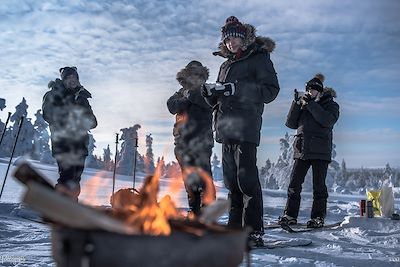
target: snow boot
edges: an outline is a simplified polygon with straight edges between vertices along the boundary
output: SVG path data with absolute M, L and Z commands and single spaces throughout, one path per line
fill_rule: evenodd
M 283 225 L 281 224 L 292 225 L 297 224 L 297 219 L 288 215 L 286 215 L 286 214 L 278 218 L 278 224 Z
M 307 228 L 322 228 L 324 225 L 324 218 L 320 217 L 315 217 L 317 218 L 313 218 L 307 222 Z
M 259 247 L 263 247 L 264 246 L 264 242 L 262 236 L 265 235 L 261 232 L 257 231 L 254 231 L 250 233 L 248 237 L 248 245 L 250 249 Z

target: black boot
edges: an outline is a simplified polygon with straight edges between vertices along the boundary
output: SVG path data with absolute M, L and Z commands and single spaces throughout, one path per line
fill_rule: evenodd
M 250 233 L 248 237 L 248 245 L 250 249 L 253 248 L 262 247 L 264 246 L 264 242 L 262 237 L 264 234 L 262 232 L 258 231 L 254 231 Z
M 278 224 L 282 225 L 283 224 L 289 225 L 293 225 L 297 224 L 297 219 L 285 214 L 286 215 L 284 215 L 278 219 Z
M 317 218 L 313 218 L 307 222 L 307 228 L 320 228 L 324 226 L 324 218 L 320 217 L 315 217 Z

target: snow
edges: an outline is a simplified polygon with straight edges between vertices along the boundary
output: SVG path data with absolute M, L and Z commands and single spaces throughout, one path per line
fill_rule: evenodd
M 359 201 L 362 196 L 330 193 L 326 223 L 343 222 L 339 228 L 326 230 L 290 234 L 278 229 L 270 229 L 266 231 L 265 239 L 270 240 L 289 238 L 297 238 L 312 239 L 312 244 L 308 246 L 259 250 L 251 252 L 251 266 L 378 266 L 400 266 L 400 222 L 386 218 L 367 218 L 359 217 Z M 0 266 L 55 266 L 51 256 L 51 239 L 49 226 L 31 221 L 41 217 L 19 202 L 25 188 L 11 177 L 14 167 L 12 165 L 0 203 Z M 93 205 L 108 205 L 112 187 L 112 173 L 93 169 L 86 169 L 82 179 L 82 192 L 80 201 Z M 286 199 L 286 192 L 282 190 L 263 190 L 265 222 L 269 224 L 274 223 L 283 211 Z M 299 221 L 304 222 L 308 219 L 313 194 L 305 192 L 302 196 L 302 200 Z M 32 162 L 35 167 L 55 183 L 57 176 L 57 167 L 53 165 L 48 165 Z M 117 174 L 116 190 L 132 186 L 132 177 Z M 182 187 L 180 191 L 173 194 L 173 198 L 179 207 L 186 208 L 186 195 Z M 169 192 L 170 180 L 162 177 L 160 197 Z M 227 192 L 222 183 L 217 182 L 218 197 L 226 198 Z M 0 171 L 1 175 L 5 174 L 8 159 L 1 159 L 0 164 Z M 136 182 L 138 186 L 142 183 L 143 174 L 139 173 Z M 399 213 L 400 199 L 395 199 L 395 209 Z M 227 222 L 227 215 L 220 218 L 222 223 Z M 242 266 L 248 264 L 245 259 Z

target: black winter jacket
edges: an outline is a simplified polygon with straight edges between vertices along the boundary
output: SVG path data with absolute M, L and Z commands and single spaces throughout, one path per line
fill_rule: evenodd
M 323 94 L 319 101 L 311 101 L 303 108 L 297 103 L 293 101 L 287 117 L 286 126 L 292 129 L 297 129 L 297 134 L 293 145 L 294 147 L 294 158 L 306 160 L 309 159 L 318 159 L 331 161 L 332 143 L 332 130 L 339 117 L 339 105 L 332 99 L 336 96 L 336 92 L 331 89 L 325 89 Z
M 53 155 L 55 156 L 59 154 L 70 153 L 83 156 L 87 156 L 88 152 L 88 146 L 89 140 L 88 131 L 96 127 L 98 124 L 88 100 L 92 96 L 85 88 L 81 87 L 74 90 L 67 90 L 60 79 L 57 79 L 49 83 L 49 87 L 51 90 L 46 93 L 43 98 L 42 109 L 44 118 L 49 124 L 51 133 L 52 149 Z
M 176 122 L 174 126 L 173 134 L 175 138 L 175 145 L 186 147 L 192 145 L 200 145 L 202 149 L 212 149 L 213 145 L 213 138 L 211 126 L 212 124 L 212 110 L 201 95 L 200 88 L 191 90 L 182 88 L 169 98 L 167 102 L 167 106 L 171 114 L 176 115 Z
M 262 116 L 264 109 L 264 105 L 273 101 L 277 96 L 280 90 L 275 70 L 269 54 L 272 51 L 271 46 L 262 42 L 273 42 L 269 39 L 265 38 L 259 38 L 256 42 L 249 46 L 239 59 L 234 59 L 236 58 L 228 55 L 228 60 L 221 65 L 217 81 L 221 83 L 234 82 L 236 93 L 231 96 L 206 97 L 206 101 L 213 107 L 214 113 L 214 126 L 216 133 L 216 141 L 221 143 L 238 142 L 248 142 L 256 144 L 258 147 L 260 140 L 260 132 L 262 124 Z M 268 50 L 263 47 L 270 47 Z

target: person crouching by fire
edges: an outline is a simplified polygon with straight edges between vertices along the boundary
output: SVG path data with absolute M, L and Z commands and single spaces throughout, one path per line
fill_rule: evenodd
M 306 83 L 306 91 L 305 95 L 301 95 L 295 90 L 294 98 L 287 117 L 286 126 L 292 129 L 297 129 L 296 138 L 293 145 L 294 151 L 294 163 L 290 178 L 290 182 L 288 188 L 288 196 L 284 213 L 279 219 L 279 224 L 296 224 L 300 206 L 302 186 L 308 170 L 312 166 L 313 186 L 313 202 L 311 212 L 311 218 L 307 223 L 307 227 L 312 228 L 316 228 L 323 227 L 326 213 L 328 193 L 325 181 L 327 173 L 328 166 L 331 161 L 332 147 L 332 130 L 339 117 L 339 105 L 333 100 L 336 96 L 336 92 L 332 88 L 322 87 L 325 77 L 320 73 Z
M 201 87 L 207 80 L 209 76 L 209 70 L 198 61 L 191 61 L 187 66 L 177 73 L 176 79 L 177 79 L 182 88 L 176 92 L 168 99 L 167 104 L 170 113 L 176 116 L 176 121 L 174 125 L 173 133 L 175 140 L 175 146 L 174 153 L 183 173 L 185 186 L 188 196 L 188 204 L 191 212 L 198 216 L 202 204 L 202 193 L 206 190 L 211 190 L 215 193 L 215 188 L 205 188 L 206 184 L 203 178 L 196 172 L 196 168 L 200 168 L 211 178 L 212 177 L 210 160 L 212 153 L 213 144 L 212 121 L 212 109 L 205 101 L 201 94 Z M 210 186 L 214 187 L 212 182 Z M 190 173 L 192 169 L 194 173 Z
M 88 154 L 88 148 L 89 138 L 88 131 L 97 126 L 97 121 L 88 100 L 92 96 L 80 83 L 76 67 L 65 67 L 60 69 L 61 80 L 57 78 L 55 81 L 50 81 L 48 86 L 51 90 L 44 95 L 42 105 L 43 117 L 49 124 L 51 135 L 52 153 L 57 162 L 59 170 L 59 178 L 56 185 L 56 190 L 76 200 L 77 200 L 80 193 L 80 185 L 81 175 L 84 169 L 85 160 Z

